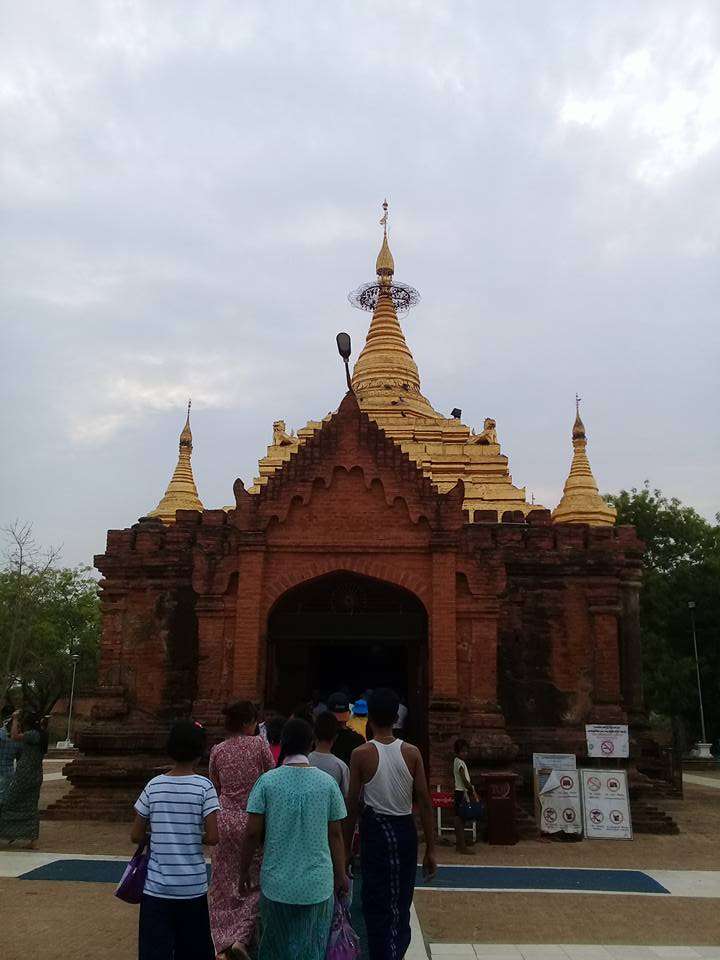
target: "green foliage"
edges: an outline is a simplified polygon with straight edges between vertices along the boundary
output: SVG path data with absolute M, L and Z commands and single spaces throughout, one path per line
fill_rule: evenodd
M 90 567 L 66 568 L 56 566 L 57 553 L 40 554 L 32 540 L 30 527 L 16 527 L 6 531 L 12 544 L 0 574 L 0 699 L 22 700 L 47 713 L 58 699 L 69 692 L 72 669 L 71 653 L 79 654 L 76 684 L 80 687 L 93 682 L 96 676 L 100 633 L 100 619 L 97 583 L 90 575 Z
M 693 740 L 700 738 L 698 700 L 689 601 L 695 601 L 696 626 L 707 734 L 714 741 L 720 733 L 720 514 L 713 524 L 675 498 L 668 499 L 647 484 L 640 490 L 622 491 L 606 498 L 618 511 L 618 524 L 633 524 L 646 546 L 646 566 L 641 601 L 645 695 L 648 708 L 661 714 L 682 719 Z

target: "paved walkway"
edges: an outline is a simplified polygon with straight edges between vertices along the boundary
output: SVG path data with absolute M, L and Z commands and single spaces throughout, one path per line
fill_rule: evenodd
M 440 866 L 436 878 L 429 883 L 418 873 L 417 888 L 438 891 L 471 892 L 514 892 L 672 896 L 699 898 L 720 898 L 720 871 L 630 870 L 583 868 L 466 866 Z M 91 882 L 117 882 L 128 857 L 77 855 L 16 850 L 0 852 L 0 876 L 32 880 Z
M 430 945 L 431 957 L 435 960 L 699 960 L 703 958 L 720 958 L 720 946 L 655 946 L 571 944 L 558 945 L 548 944 L 457 944 L 444 943 Z
M 690 774 L 683 772 L 683 782 L 695 785 L 717 789 L 720 789 L 720 778 L 703 777 L 702 775 Z

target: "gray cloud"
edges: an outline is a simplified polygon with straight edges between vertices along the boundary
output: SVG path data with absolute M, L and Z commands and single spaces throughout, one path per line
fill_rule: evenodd
M 31 518 L 42 541 L 64 543 L 67 562 L 84 561 L 103 546 L 106 528 L 127 525 L 157 502 L 173 468 L 186 395 L 194 396 L 195 470 L 205 504 L 229 503 L 234 476 L 252 479 L 277 416 L 297 427 L 335 407 L 343 385 L 332 338 L 346 327 L 360 350 L 369 318 L 347 306 L 346 292 L 371 276 L 379 240 L 378 203 L 387 193 L 398 278 L 417 285 L 424 299 L 404 323 L 428 396 L 439 410 L 462 406 L 467 423 L 493 415 L 515 479 L 550 507 L 557 503 L 568 468 L 574 391 L 583 395 L 591 461 L 604 491 L 650 480 L 710 515 L 720 508 L 720 446 L 717 405 L 720 197 L 720 15 L 714 2 L 381 3 L 44 3 L 2 4 L 0 122 L 2 126 L 3 356 L 0 377 L 5 458 L 0 491 L 3 516 Z

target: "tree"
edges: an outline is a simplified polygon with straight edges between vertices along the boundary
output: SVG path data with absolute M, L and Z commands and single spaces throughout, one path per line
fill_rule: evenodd
M 2 671 L 0 699 L 22 700 L 45 714 L 68 691 L 72 669 L 71 654 L 79 653 L 78 680 L 80 684 L 95 680 L 99 643 L 99 606 L 96 581 L 91 577 L 89 568 L 64 568 L 56 565 L 59 555 L 57 550 L 40 551 L 33 538 L 31 525 L 17 523 L 4 531 L 9 545 L 0 574 L 0 665 Z
M 641 490 L 635 488 L 605 497 L 618 511 L 617 523 L 633 524 L 646 545 L 644 585 L 641 594 L 641 618 L 645 695 L 647 708 L 680 722 L 696 741 L 700 736 L 698 700 L 688 601 L 695 601 L 698 647 L 707 731 L 710 739 L 718 739 L 720 727 L 720 514 L 713 524 L 675 498 L 666 498 L 659 489 L 652 490 L 647 482 Z

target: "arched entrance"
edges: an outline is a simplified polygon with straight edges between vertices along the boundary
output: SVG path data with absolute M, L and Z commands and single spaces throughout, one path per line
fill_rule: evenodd
M 427 686 L 427 615 L 424 607 L 414 594 L 386 582 L 345 572 L 337 572 L 310 581 L 290 590 L 276 603 L 268 619 L 267 701 L 286 714 L 317 690 L 324 697 L 347 686 L 353 699 L 372 687 L 390 686 L 405 700 L 409 710 L 406 737 L 426 751 L 428 695 Z

